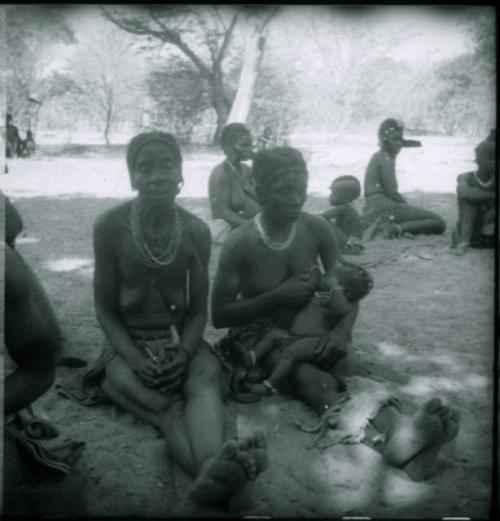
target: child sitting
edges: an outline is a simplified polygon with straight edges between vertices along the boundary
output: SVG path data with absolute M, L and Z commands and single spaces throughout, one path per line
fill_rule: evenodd
M 294 317 L 289 331 L 278 328 L 274 328 L 267 332 L 262 339 L 255 347 L 253 351 L 245 351 L 243 363 L 247 368 L 246 382 L 254 382 L 248 386 L 252 394 L 263 396 L 275 393 L 281 386 L 295 364 L 299 362 L 312 362 L 315 358 L 315 350 L 319 339 L 329 332 L 341 318 L 348 314 L 352 305 L 368 294 L 373 285 L 373 281 L 369 274 L 362 267 L 343 261 L 337 263 L 333 273 L 321 275 L 318 268 L 311 270 L 311 276 L 318 281 L 318 289 L 311 298 L 308 304 Z M 263 374 L 258 365 L 273 351 L 281 348 L 282 352 L 278 362 L 267 379 L 263 379 Z M 338 359 L 344 357 L 343 352 Z
M 343 253 L 350 254 L 360 254 L 364 248 L 361 243 L 362 231 L 362 223 L 359 215 L 351 203 L 361 195 L 361 186 L 359 181 L 356 177 L 349 175 L 345 175 L 335 178 L 330 187 L 331 192 L 329 199 L 331 208 L 320 214 L 333 224 L 336 237 Z

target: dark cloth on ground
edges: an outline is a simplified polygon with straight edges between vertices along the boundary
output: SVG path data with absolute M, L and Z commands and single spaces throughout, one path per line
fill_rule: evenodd
M 5 418 L 4 434 L 14 440 L 21 455 L 21 460 L 26 466 L 25 472 L 34 480 L 41 479 L 45 477 L 58 477 L 69 473 L 72 465 L 80 456 L 85 446 L 85 442 L 70 440 L 66 439 L 62 440 L 56 428 L 51 425 L 48 421 L 28 415 L 23 411 Z

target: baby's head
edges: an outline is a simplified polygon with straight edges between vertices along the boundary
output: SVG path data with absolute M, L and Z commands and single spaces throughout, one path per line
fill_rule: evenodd
M 331 191 L 329 201 L 332 206 L 349 203 L 353 201 L 359 197 L 361 193 L 361 186 L 359 181 L 356 177 L 349 175 L 344 175 L 334 179 L 330 186 Z
M 320 283 L 320 292 L 328 292 L 337 286 L 341 286 L 345 297 L 348 302 L 352 304 L 357 302 L 366 296 L 371 290 L 373 286 L 373 280 L 369 273 L 363 268 L 355 264 L 344 261 L 338 261 L 333 271 L 330 275 L 325 274 Z

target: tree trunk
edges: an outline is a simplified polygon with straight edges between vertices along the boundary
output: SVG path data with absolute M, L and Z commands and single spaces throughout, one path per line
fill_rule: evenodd
M 230 105 L 225 95 L 221 70 L 214 75 L 210 85 L 212 100 L 212 105 L 217 115 L 216 128 L 212 140 L 212 144 L 219 144 L 220 135 L 222 128 L 226 125 L 230 108 Z
M 110 144 L 109 136 L 111 124 L 111 114 L 109 110 L 106 115 L 104 134 L 105 142 L 106 146 L 109 146 Z
M 245 46 L 243 65 L 240 74 L 237 92 L 228 118 L 227 123 L 236 122 L 245 123 L 249 115 L 259 69 L 264 53 L 266 40 L 265 31 L 266 29 L 255 23 L 247 25 L 247 32 Z

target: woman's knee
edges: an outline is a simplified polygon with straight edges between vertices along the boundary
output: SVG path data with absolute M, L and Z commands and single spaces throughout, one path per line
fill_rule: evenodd
M 205 392 L 209 389 L 220 389 L 221 370 L 219 365 L 216 361 L 200 360 L 194 359 L 189 369 L 189 371 L 184 386 L 184 390 L 187 396 L 191 395 L 198 392 Z

